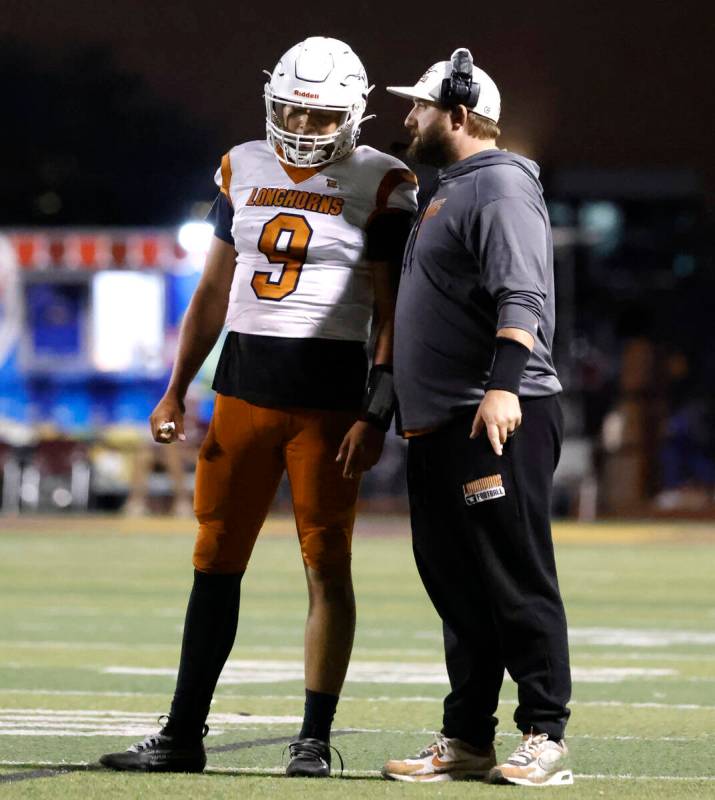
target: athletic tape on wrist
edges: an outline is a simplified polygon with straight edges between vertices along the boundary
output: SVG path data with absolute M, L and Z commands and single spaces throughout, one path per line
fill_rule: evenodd
M 485 386 L 485 390 L 498 389 L 508 391 L 518 395 L 521 379 L 531 352 L 528 347 L 517 341 L 506 337 L 496 337 L 495 350 L 489 378 Z
M 360 419 L 370 422 L 386 432 L 390 427 L 395 408 L 396 399 L 394 389 L 394 380 L 391 366 L 381 364 L 373 366 L 370 370 L 367 387 L 364 396 Z

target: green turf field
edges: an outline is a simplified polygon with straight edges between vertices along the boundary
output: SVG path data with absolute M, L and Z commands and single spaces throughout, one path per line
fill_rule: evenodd
M 484 797 L 506 794 L 515 799 L 536 790 L 465 783 L 419 785 L 382 782 L 377 773 L 386 757 L 413 754 L 439 726 L 446 683 L 441 656 L 439 623 L 421 588 L 411 556 L 405 520 L 362 519 L 356 536 L 354 566 L 358 611 L 358 629 L 353 662 L 336 720 L 334 742 L 346 759 L 343 780 L 309 781 L 280 778 L 283 746 L 297 731 L 302 708 L 302 628 L 306 606 L 304 580 L 290 520 L 278 517 L 259 541 L 244 586 L 238 641 L 218 688 L 207 740 L 210 770 L 202 776 L 148 776 L 107 773 L 93 766 L 99 754 L 124 747 L 156 728 L 155 717 L 167 711 L 173 685 L 185 603 L 190 583 L 191 522 L 68 519 L 0 520 L 0 797 L 169 797 L 174 798 L 307 797 Z M 568 739 L 577 780 L 574 786 L 539 790 L 539 797 L 715 798 L 715 530 L 702 526 L 567 526 L 557 527 L 559 571 L 570 624 L 575 685 Z M 515 686 L 507 679 L 502 695 L 498 755 L 506 755 L 517 743 L 511 716 L 515 706 Z

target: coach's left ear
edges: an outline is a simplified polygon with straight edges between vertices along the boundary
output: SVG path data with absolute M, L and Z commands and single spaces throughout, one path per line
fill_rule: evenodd
M 459 130 L 465 126 L 467 121 L 468 109 L 463 105 L 458 105 L 450 110 L 451 126 L 453 131 Z

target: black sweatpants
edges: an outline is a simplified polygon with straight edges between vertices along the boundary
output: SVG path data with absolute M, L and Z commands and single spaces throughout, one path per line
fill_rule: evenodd
M 435 432 L 409 439 L 408 480 L 414 553 L 422 581 L 443 623 L 446 663 L 452 690 L 444 702 L 443 734 L 480 746 L 492 743 L 498 719 L 494 718 L 505 667 L 518 686 L 519 703 L 513 718 L 521 732 L 547 733 L 551 739 L 561 739 L 570 712 L 566 707 L 571 690 L 566 621 L 557 580 L 550 526 L 551 485 L 563 434 L 563 417 L 557 396 L 521 399 L 522 425 L 506 443 L 502 457 L 495 454 L 484 431 L 474 440 L 469 439 L 474 412 L 464 414 Z

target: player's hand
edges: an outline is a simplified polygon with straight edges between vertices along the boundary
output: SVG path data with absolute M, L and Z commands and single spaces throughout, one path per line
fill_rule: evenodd
M 157 443 L 168 444 L 179 440 L 183 441 L 187 438 L 184 433 L 184 404 L 177 396 L 167 393 L 162 398 L 153 411 L 150 417 L 151 432 L 154 439 Z
M 384 442 L 385 433 L 369 422 L 357 420 L 344 437 L 339 449 L 336 462 L 343 464 L 343 477 L 350 479 L 369 469 L 376 464 L 379 459 Z
M 470 438 L 475 439 L 484 428 L 495 453 L 502 456 L 503 446 L 508 436 L 514 433 L 521 423 L 522 415 L 518 396 L 511 392 L 503 390 L 493 389 L 487 391 L 479 406 L 473 422 Z

